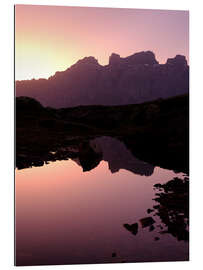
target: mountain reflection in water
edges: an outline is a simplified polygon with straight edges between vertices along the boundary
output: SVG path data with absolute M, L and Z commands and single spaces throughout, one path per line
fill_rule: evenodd
M 164 261 L 188 260 L 188 181 L 182 173 L 178 173 L 153 166 L 137 159 L 119 140 L 108 137 L 101 137 L 81 141 L 81 143 L 58 149 L 51 154 L 57 160 L 58 153 L 69 153 L 68 160 L 55 161 L 43 166 L 28 168 L 16 171 L 16 265 L 35 265 L 118 262 Z M 176 179 L 173 183 L 170 179 Z
M 53 151 L 48 154 L 45 161 L 42 160 L 42 157 L 38 157 L 38 161 L 34 156 L 34 161 L 29 157 L 26 158 L 32 160 L 28 164 L 24 163 L 23 166 L 19 166 L 19 162 L 17 162 L 18 168 L 21 169 L 28 167 L 37 166 L 42 166 L 46 164 L 51 161 L 62 160 L 66 160 L 70 158 L 75 161 L 78 165 L 82 167 L 84 172 L 89 171 L 95 168 L 99 164 L 101 160 L 107 161 L 109 165 L 109 170 L 113 173 L 118 172 L 121 168 L 132 172 L 136 174 L 150 176 L 153 172 L 154 166 L 147 163 L 136 158 L 126 147 L 124 143 L 119 140 L 115 138 L 103 136 L 103 137 L 94 138 L 94 139 L 83 138 L 80 143 L 73 143 L 66 147 L 59 147 Z M 21 159 L 17 155 L 17 159 Z
M 126 147 L 123 142 L 120 141 L 114 138 L 108 137 L 100 137 L 91 141 L 91 145 L 97 149 L 100 149 L 102 154 L 103 160 L 108 162 L 109 168 L 109 170 L 113 173 L 117 172 L 121 169 L 124 169 L 132 172 L 136 174 L 150 176 L 153 172 L 155 167 L 147 163 L 136 158 Z

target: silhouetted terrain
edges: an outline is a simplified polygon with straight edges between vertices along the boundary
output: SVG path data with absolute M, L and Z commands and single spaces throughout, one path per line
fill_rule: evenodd
M 57 108 L 78 106 L 81 105 L 123 105 L 140 103 L 161 98 L 166 98 L 183 94 L 188 93 L 189 89 L 189 67 L 184 56 L 178 55 L 175 57 L 167 60 L 166 64 L 159 64 L 155 58 L 154 52 L 148 51 L 134 54 L 123 59 L 118 55 L 113 53 L 109 59 L 109 64 L 105 66 L 100 65 L 94 57 L 86 57 L 62 72 L 57 72 L 48 79 L 28 80 L 16 82 L 16 96 L 28 96 L 39 100 L 42 105 Z
M 32 166 L 41 166 L 46 162 L 56 160 L 72 158 L 79 161 L 84 171 L 89 170 L 97 166 L 101 159 L 108 159 L 110 169 L 113 171 L 123 167 L 133 172 L 136 168 L 135 164 L 131 166 L 130 162 L 136 163 L 129 152 L 124 154 L 128 156 L 129 162 L 118 164 L 113 164 L 111 160 L 114 153 L 103 149 L 102 153 L 95 151 L 91 141 L 95 142 L 95 138 L 105 136 L 113 137 L 125 143 L 130 152 L 139 160 L 150 163 L 152 167 L 146 165 L 146 170 L 143 162 L 139 162 L 144 171 L 139 173 L 150 174 L 153 170 L 153 166 L 159 166 L 166 168 L 188 173 L 189 167 L 189 133 L 188 128 L 189 114 L 189 105 L 188 94 L 167 99 L 160 99 L 155 101 L 140 104 L 116 106 L 82 106 L 70 108 L 56 109 L 44 107 L 37 101 L 31 98 L 25 97 L 16 97 L 16 104 L 17 115 L 16 120 L 16 152 L 17 156 L 16 160 L 16 164 L 19 169 Z

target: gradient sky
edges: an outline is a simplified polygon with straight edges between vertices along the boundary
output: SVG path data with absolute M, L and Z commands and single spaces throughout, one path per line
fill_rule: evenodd
M 80 59 L 86 56 L 93 56 L 98 59 L 99 63 L 103 65 L 108 64 L 108 59 L 112 52 L 119 53 L 123 58 L 136 52 L 150 50 L 154 52 L 159 63 L 165 63 L 168 58 L 173 57 L 177 54 L 181 54 L 185 55 L 188 61 L 189 49 L 189 15 L 188 11 L 147 10 L 139 9 L 123 9 L 101 8 L 73 7 L 41 6 L 33 5 L 15 5 L 15 52 L 16 80 L 39 78 L 47 78 L 52 75 L 57 71 L 61 71 L 66 69 Z

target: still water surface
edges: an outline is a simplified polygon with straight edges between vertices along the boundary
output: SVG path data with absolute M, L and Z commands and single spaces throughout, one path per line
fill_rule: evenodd
M 70 160 L 52 162 L 41 167 L 34 167 L 16 171 L 16 265 L 23 265 L 91 263 L 120 262 L 159 261 L 188 260 L 188 242 L 178 240 L 170 234 L 160 234 L 160 225 L 165 228 L 158 216 L 153 216 L 153 212 L 148 214 L 146 209 L 152 209 L 155 204 L 153 199 L 156 192 L 152 185 L 159 183 L 165 183 L 175 177 L 183 178 L 183 174 L 152 166 L 135 158 L 123 143 L 111 138 L 103 137 L 92 141 L 103 153 L 103 157 L 98 166 L 91 170 L 84 172 L 78 160 Z M 148 226 L 143 229 L 138 220 L 151 216 L 154 220 L 154 230 L 150 231 Z M 138 233 L 134 235 L 122 225 L 135 223 L 138 222 Z

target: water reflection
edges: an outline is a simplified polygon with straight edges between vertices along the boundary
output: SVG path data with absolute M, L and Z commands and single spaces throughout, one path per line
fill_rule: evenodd
M 152 166 L 137 159 L 125 147 L 123 143 L 118 140 L 105 137 L 84 141 L 79 144 L 72 144 L 71 146 L 58 149 L 51 154 L 56 160 L 61 150 L 61 159 L 65 158 L 65 153 L 69 153 L 68 160 L 56 161 L 44 166 L 34 167 L 16 171 L 16 265 L 23 265 L 90 263 L 123 262 L 158 261 L 188 260 L 188 241 L 177 241 L 182 239 L 187 240 L 185 231 L 188 231 L 188 210 L 186 206 L 188 202 L 187 188 L 182 192 L 183 185 L 180 183 L 188 183 L 182 174 Z M 169 182 L 176 177 L 182 182 Z M 174 224 L 179 225 L 179 233 L 176 228 Z
M 83 172 L 89 171 L 93 169 L 98 166 L 98 165 L 102 159 L 102 152 L 100 151 L 95 151 L 98 149 L 94 149 L 91 145 L 89 141 L 85 141 L 85 142 L 80 143 L 78 147 L 78 154 L 77 158 L 74 159 L 78 165 L 79 165 L 83 168 Z
M 136 174 L 149 176 L 153 174 L 154 168 L 155 167 L 145 162 L 138 159 L 126 148 L 125 144 L 117 139 L 109 137 L 101 137 L 95 139 L 91 141 L 91 145 L 96 149 L 100 149 L 102 153 L 103 160 L 107 161 L 109 166 L 109 170 L 113 173 L 117 172 L 121 169 L 124 169 L 132 172 Z
M 147 163 L 136 158 L 126 147 L 124 143 L 119 140 L 115 138 L 103 136 L 98 138 L 90 139 L 85 138 L 81 139 L 80 143 L 73 144 L 75 143 L 70 144 L 66 147 L 59 147 L 53 151 L 49 152 L 46 157 L 43 157 L 46 160 L 42 160 L 42 157 L 43 156 L 33 157 L 29 152 L 30 156 L 29 157 L 20 155 L 21 156 L 17 156 L 17 165 L 18 169 L 21 169 L 35 166 L 35 167 L 44 165 L 51 161 L 62 160 L 66 160 L 70 158 L 75 161 L 78 165 L 82 167 L 84 172 L 89 171 L 95 168 L 99 164 L 101 160 L 107 161 L 109 166 L 109 170 L 113 173 L 118 172 L 121 168 L 132 172 L 136 174 L 150 176 L 153 172 L 154 168 L 155 167 Z

